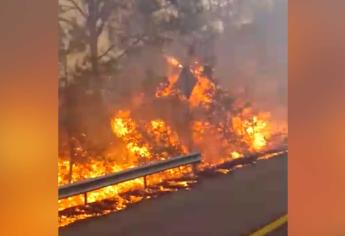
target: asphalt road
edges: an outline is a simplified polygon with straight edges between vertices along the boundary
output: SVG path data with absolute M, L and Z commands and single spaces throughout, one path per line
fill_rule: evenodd
M 283 225 L 269 234 L 268 236 L 287 236 L 288 225 L 287 223 Z
M 123 211 L 96 218 L 81 221 L 60 229 L 60 236 L 89 236 L 93 235 L 102 236 L 179 236 L 230 236 L 247 235 L 251 232 L 287 213 L 287 153 L 279 157 L 259 161 L 254 165 L 246 166 L 227 175 L 219 175 L 215 177 L 204 177 L 189 191 L 180 191 L 168 194 L 156 199 L 145 201 Z M 287 226 L 285 225 L 271 234 L 278 236 L 287 235 Z

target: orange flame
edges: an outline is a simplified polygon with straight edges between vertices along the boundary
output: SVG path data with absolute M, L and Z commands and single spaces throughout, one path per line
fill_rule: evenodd
M 191 68 L 192 75 L 193 74 L 197 80 L 197 82 L 195 86 L 192 91 L 192 94 L 189 100 L 190 104 L 192 107 L 201 106 L 208 108 L 213 101 L 213 95 L 214 97 L 216 87 L 214 83 L 208 78 L 202 74 L 204 70 L 203 66 L 202 66 L 195 62 L 194 67 Z
M 196 62 L 189 68 L 197 82 L 193 89 L 189 100 L 179 97 L 184 101 L 188 102 L 191 112 L 196 108 L 203 108 L 208 116 L 194 117 L 190 124 L 186 123 L 186 128 L 190 125 L 191 136 L 194 146 L 202 152 L 204 159 L 201 169 L 210 167 L 228 160 L 241 158 L 246 151 L 256 151 L 263 150 L 267 145 L 272 134 L 271 126 L 269 122 L 269 113 L 263 113 L 255 114 L 252 109 L 245 109 L 235 115 L 227 111 L 227 107 L 221 107 L 226 114 L 222 119 L 218 117 L 210 119 L 208 117 L 214 115 L 208 111 L 212 106 L 221 105 L 215 95 L 218 89 L 215 83 L 205 75 L 203 66 Z M 173 156 L 188 153 L 188 147 L 183 143 L 181 135 L 169 125 L 167 121 L 160 118 L 149 120 L 137 120 L 133 118 L 130 110 L 126 109 L 117 111 L 111 120 L 110 126 L 118 142 L 114 153 L 109 152 L 104 156 L 96 157 L 84 155 L 83 162 L 74 163 L 72 174 L 70 176 L 70 161 L 60 157 L 58 164 L 59 171 L 58 184 L 62 185 L 88 178 L 92 178 L 123 170 L 153 161 L 163 160 Z M 141 177 L 130 181 L 98 190 L 88 193 L 88 202 L 90 203 L 109 198 L 116 199 L 115 210 L 125 209 L 128 205 L 145 199 L 143 196 L 132 196 L 128 199 L 123 197 L 122 194 L 132 190 L 143 189 L 144 181 Z M 183 67 L 179 60 L 173 57 L 167 56 L 165 58 L 169 68 L 167 83 L 160 85 L 155 94 L 157 98 L 179 94 L 174 86 L 178 80 Z M 151 176 L 147 178 L 147 183 L 153 185 L 169 180 L 185 176 L 191 173 L 191 167 L 182 167 L 165 171 Z M 59 201 L 59 211 L 75 206 L 84 205 L 84 197 L 80 195 L 64 199 Z M 69 217 L 62 215 L 59 219 L 60 227 L 80 219 L 87 218 L 99 214 L 107 214 L 111 210 L 106 210 L 101 213 L 93 214 L 87 213 Z M 190 183 L 185 181 L 171 182 L 174 186 L 188 187 Z M 159 191 L 174 191 L 160 185 Z M 223 173 L 228 173 L 228 170 L 219 170 Z M 79 147 L 79 152 L 86 152 Z
M 183 67 L 181 63 L 175 58 L 170 56 L 165 56 L 166 61 L 169 66 L 168 78 L 168 82 L 166 83 L 162 83 L 156 92 L 156 97 L 163 97 L 172 95 L 175 91 L 174 90 L 174 86 L 178 80 Z

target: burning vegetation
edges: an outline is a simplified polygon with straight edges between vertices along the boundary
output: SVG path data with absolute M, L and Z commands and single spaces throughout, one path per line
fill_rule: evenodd
M 59 186 L 89 178 L 100 176 L 187 153 L 196 150 L 201 151 L 203 161 L 198 167 L 199 171 L 204 171 L 218 166 L 229 161 L 269 149 L 278 145 L 281 139 L 277 139 L 277 131 L 269 112 L 259 112 L 245 101 L 233 98 L 231 94 L 220 86 L 207 72 L 202 64 L 196 60 L 188 65 L 184 65 L 176 58 L 167 55 L 165 59 L 168 66 L 168 72 L 166 80 L 160 83 L 154 94 L 142 96 L 141 106 L 125 107 L 116 110 L 109 123 L 109 127 L 112 131 L 114 136 L 114 142 L 105 153 L 96 154 L 87 152 L 81 145 L 74 145 L 74 154 L 79 160 L 71 163 L 71 157 L 60 156 L 58 165 L 58 182 Z M 84 195 L 79 195 L 65 199 L 59 200 L 59 225 L 64 226 L 77 220 L 86 218 L 124 209 L 131 204 L 154 197 L 161 193 L 187 189 L 196 182 L 196 177 L 189 166 L 167 170 L 147 177 L 147 188 L 143 188 L 144 180 L 140 178 L 104 188 L 88 193 L 88 206 L 84 206 Z M 144 113 L 141 107 L 154 107 L 154 111 Z M 218 169 L 222 173 L 228 173 L 230 170 Z

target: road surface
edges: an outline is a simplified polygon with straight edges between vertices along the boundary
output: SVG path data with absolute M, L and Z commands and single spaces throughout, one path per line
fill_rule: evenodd
M 72 224 L 59 230 L 60 236 L 89 236 L 93 235 L 102 236 L 185 236 L 230 236 L 247 235 L 287 213 L 287 154 L 267 160 L 260 160 L 254 165 L 246 166 L 227 175 L 218 175 L 214 177 L 202 177 L 197 185 L 193 186 L 192 190 L 188 191 L 183 190 L 165 195 L 156 199 L 144 201 L 123 211 L 96 218 L 89 219 Z M 271 234 L 277 236 L 287 235 L 286 224 Z

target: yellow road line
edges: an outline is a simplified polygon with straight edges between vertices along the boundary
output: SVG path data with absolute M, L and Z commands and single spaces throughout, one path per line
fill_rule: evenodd
M 283 216 L 267 225 L 253 233 L 248 236 L 262 236 L 266 235 L 271 232 L 278 228 L 287 222 L 288 218 L 287 214 Z

